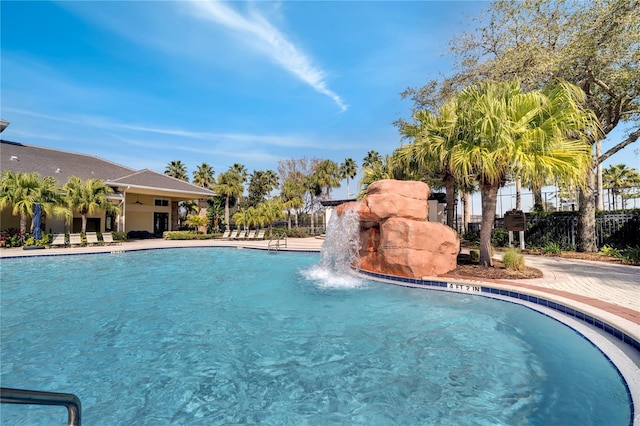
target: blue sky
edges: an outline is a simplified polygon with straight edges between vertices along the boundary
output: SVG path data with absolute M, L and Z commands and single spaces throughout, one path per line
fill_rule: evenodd
M 250 170 L 277 170 L 278 160 L 303 157 L 335 160 L 338 164 L 351 157 L 360 165 L 369 150 L 389 155 L 401 142 L 393 121 L 410 117 L 410 102 L 401 100 L 400 92 L 452 71 L 452 59 L 448 52 L 448 40 L 463 30 L 487 3 L 455 1 L 303 1 L 233 2 L 109 1 L 19 2 L 1 1 L 1 116 L 12 123 L 2 134 L 3 139 L 93 155 L 137 169 L 147 168 L 162 172 L 171 160 L 181 160 L 190 174 L 203 162 L 210 164 L 218 175 L 234 163 L 242 163 Z M 346 196 L 346 182 L 334 194 L 334 199 Z

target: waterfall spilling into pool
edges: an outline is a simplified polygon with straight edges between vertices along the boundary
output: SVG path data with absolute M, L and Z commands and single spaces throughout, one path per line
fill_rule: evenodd
M 354 272 L 353 267 L 358 271 L 360 259 L 359 252 L 361 245 L 359 235 L 359 217 L 356 206 L 350 208 L 340 215 L 335 213 L 331 215 L 326 232 L 326 238 L 321 251 L 321 261 L 317 264 L 302 272 L 304 277 L 315 282 L 322 287 L 341 287 L 352 288 L 362 285 L 363 281 Z

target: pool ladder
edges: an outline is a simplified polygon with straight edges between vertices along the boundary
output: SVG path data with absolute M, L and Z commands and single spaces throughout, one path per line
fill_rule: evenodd
M 272 234 L 272 235 L 268 243 L 268 251 L 276 253 L 281 248 L 287 248 L 287 234 L 283 232 L 283 233 Z
M 79 398 L 73 394 L 52 392 L 25 390 L 6 388 L 0 388 L 0 403 L 25 404 L 60 406 L 66 406 L 68 413 L 68 426 L 81 426 L 81 403 Z

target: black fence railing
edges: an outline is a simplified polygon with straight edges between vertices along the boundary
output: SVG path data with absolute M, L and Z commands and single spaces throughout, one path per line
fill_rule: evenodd
M 575 247 L 577 243 L 578 216 L 577 212 L 556 212 L 542 214 L 526 213 L 526 222 L 525 239 L 527 247 L 543 247 L 549 243 L 556 243 L 563 247 Z M 596 214 L 596 240 L 598 247 L 608 246 L 620 249 L 631 247 L 640 247 L 640 209 L 619 212 L 604 212 Z M 504 229 L 504 218 L 497 218 L 494 223 L 494 227 Z M 479 224 L 473 224 L 470 229 L 479 230 Z M 517 240 L 519 233 L 515 232 L 513 237 Z

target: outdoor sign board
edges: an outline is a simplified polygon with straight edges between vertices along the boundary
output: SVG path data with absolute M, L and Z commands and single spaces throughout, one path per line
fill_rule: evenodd
M 520 210 L 512 210 L 505 212 L 504 218 L 504 226 L 507 231 L 524 231 L 526 226 L 526 220 L 524 212 Z

